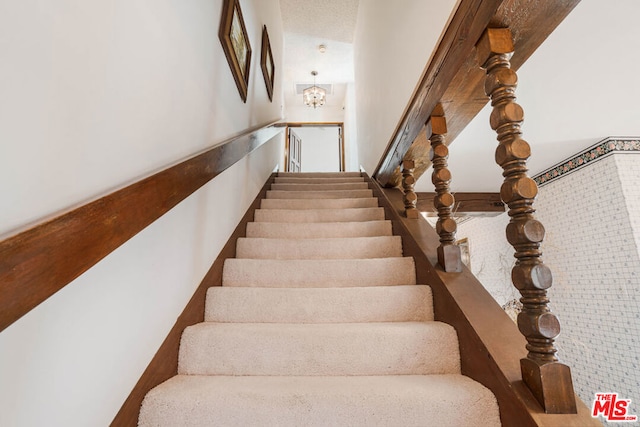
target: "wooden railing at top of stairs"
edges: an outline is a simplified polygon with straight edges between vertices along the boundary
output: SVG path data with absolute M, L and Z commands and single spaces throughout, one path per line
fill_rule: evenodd
M 523 120 L 523 109 L 514 101 L 517 78 L 514 68 L 521 64 L 572 9 L 580 0 L 529 3 L 526 8 L 513 0 L 480 1 L 462 0 L 435 53 L 374 175 L 382 186 L 395 187 L 400 184 L 400 165 L 404 192 L 404 214 L 407 219 L 418 218 L 413 184 L 432 162 L 434 169 L 432 180 L 437 191 L 433 201 L 439 217 L 436 228 L 441 240 L 437 250 L 437 263 L 446 272 L 461 272 L 460 251 L 455 242 L 456 224 L 451 215 L 455 199 L 449 190 L 450 173 L 447 167 L 448 150 L 445 135 L 449 136 L 449 143 L 485 104 L 489 96 L 493 107 L 490 126 L 498 133 L 499 144 L 495 159 L 504 170 L 505 181 L 501 189 L 501 197 L 508 206 L 511 220 L 507 228 L 508 241 L 513 245 L 517 260 L 512 273 L 513 285 L 521 292 L 523 308 L 518 317 L 518 328 L 526 340 L 527 353 L 520 361 L 522 379 L 547 414 L 575 414 L 577 409 L 570 369 L 559 361 L 554 341 L 560 331 L 559 321 L 548 305 L 547 290 L 552 284 L 551 272 L 542 261 L 539 248 L 544 236 L 544 226 L 534 218 L 533 202 L 537 193 L 537 185 L 527 174 L 526 161 L 531 153 L 528 143 L 522 139 L 520 127 Z M 425 129 L 427 145 L 411 146 L 421 130 Z M 427 161 L 428 140 L 431 146 Z M 445 118 L 454 125 L 449 127 Z
M 283 130 L 271 123 L 251 129 L 129 185 L 80 206 L 41 221 L 37 224 L 10 234 L 0 240 L 0 332 L 58 291 L 209 181 Z

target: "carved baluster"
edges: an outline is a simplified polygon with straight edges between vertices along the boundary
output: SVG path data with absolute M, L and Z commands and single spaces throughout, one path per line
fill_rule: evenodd
M 517 75 L 510 67 L 510 58 L 514 50 L 510 29 L 487 29 L 476 46 L 480 66 L 486 70 L 485 91 L 490 97 L 493 108 L 490 119 L 490 126 L 496 131 L 499 144 L 495 155 L 496 161 L 503 169 L 504 182 L 500 191 L 503 201 L 508 205 L 510 220 L 506 232 L 509 243 L 514 247 L 516 262 L 512 272 L 512 281 L 521 294 L 522 310 L 518 317 L 518 327 L 527 340 L 528 357 L 521 359 L 522 377 L 547 413 L 576 413 L 576 404 L 569 367 L 559 362 L 554 342 L 560 331 L 559 321 L 548 307 L 549 300 L 546 291 L 552 284 L 551 270 L 542 262 L 540 247 L 544 234 L 544 226 L 534 216 L 533 202 L 537 194 L 537 185 L 527 174 L 526 161 L 530 155 L 530 146 L 522 137 L 521 126 L 524 116 L 523 110 L 515 101 L 515 91 L 517 84 Z
M 427 128 L 431 128 L 431 135 L 430 140 L 431 144 L 430 159 L 433 165 L 432 181 L 435 187 L 436 195 L 434 199 L 434 206 L 438 213 L 438 220 L 436 224 L 436 230 L 440 237 L 440 245 L 437 250 L 438 262 L 443 269 L 448 272 L 461 272 L 462 266 L 460 249 L 455 243 L 457 225 L 455 220 L 452 216 L 452 209 L 456 201 L 450 190 L 451 173 L 448 168 L 447 160 L 449 152 L 445 142 L 445 134 L 447 133 L 446 120 L 439 104 L 438 108 L 440 115 L 432 114 Z
M 414 191 L 415 179 L 413 173 L 415 166 L 414 160 L 404 160 L 403 162 L 402 177 L 403 175 L 402 184 L 405 193 L 403 199 L 404 201 L 406 218 L 415 219 L 419 218 L 419 213 L 416 207 L 417 201 L 417 196 Z

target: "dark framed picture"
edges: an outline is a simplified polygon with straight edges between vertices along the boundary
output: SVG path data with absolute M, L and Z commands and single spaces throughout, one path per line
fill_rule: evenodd
M 261 67 L 269 99 L 272 103 L 274 82 L 275 67 L 273 57 L 266 25 L 263 28 L 262 37 L 261 60 Z
M 222 17 L 219 30 L 219 37 L 228 62 L 243 102 L 246 102 L 247 97 L 249 76 L 251 59 L 251 48 L 245 25 L 240 7 L 239 0 L 224 0 L 222 13 Z

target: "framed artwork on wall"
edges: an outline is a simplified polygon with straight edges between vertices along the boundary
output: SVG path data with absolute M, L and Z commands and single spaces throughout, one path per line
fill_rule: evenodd
M 261 60 L 261 67 L 269 99 L 272 103 L 274 82 L 275 67 L 273 57 L 266 25 L 263 28 L 262 37 Z
M 251 48 L 245 25 L 240 7 L 239 0 L 224 0 L 221 21 L 219 31 L 219 37 L 228 62 L 243 102 L 246 102 L 247 97 L 249 76 L 251 59 Z

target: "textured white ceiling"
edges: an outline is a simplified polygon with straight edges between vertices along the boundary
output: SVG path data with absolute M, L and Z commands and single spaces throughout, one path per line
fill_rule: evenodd
M 280 0 L 281 9 L 285 33 L 292 33 L 324 38 L 349 43 L 353 43 L 358 7 L 358 0 Z
M 358 0 L 280 0 L 280 4 L 284 28 L 284 63 L 283 78 L 285 102 L 285 108 L 302 105 L 302 96 L 296 95 L 295 90 L 296 84 L 306 84 L 310 86 L 313 82 L 311 71 L 318 71 L 317 83 L 334 85 L 334 93 L 327 96 L 327 106 L 343 106 L 346 83 L 354 81 L 353 62 L 353 40 L 357 18 Z M 317 48 L 322 44 L 326 46 L 326 53 L 321 53 Z
M 319 71 L 316 79 L 318 83 L 327 83 L 331 84 L 352 82 L 354 78 L 353 65 L 353 44 L 331 41 L 326 39 L 293 34 L 285 34 L 284 80 L 290 84 L 285 89 L 293 89 L 293 83 L 313 82 L 311 71 Z M 327 47 L 325 53 L 320 53 L 317 47 L 324 43 Z

